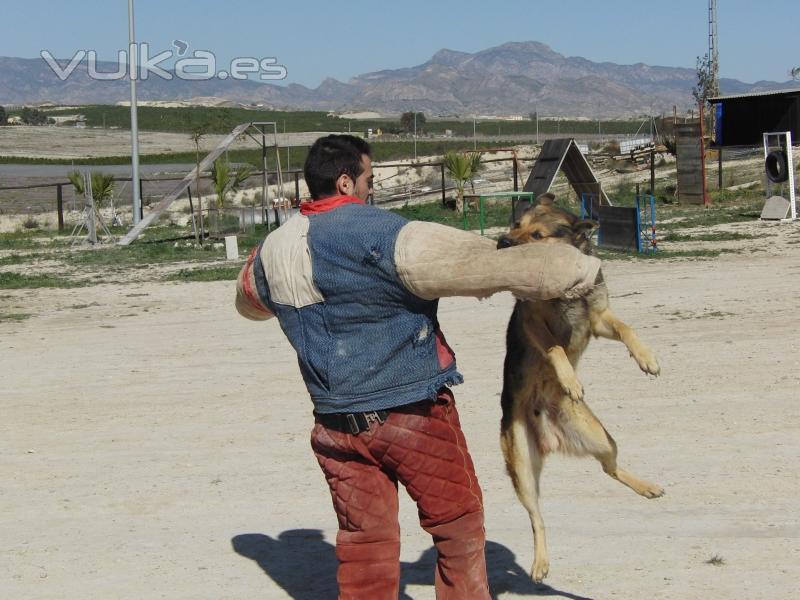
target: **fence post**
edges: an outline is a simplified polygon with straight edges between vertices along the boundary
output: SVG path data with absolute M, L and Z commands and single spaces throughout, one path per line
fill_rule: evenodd
M 650 194 L 653 195 L 655 194 L 655 149 L 651 149 L 650 154 Z
M 63 232 L 65 228 L 64 219 L 63 194 L 63 184 L 57 184 L 57 202 L 58 224 L 58 231 Z
M 294 176 L 295 187 L 296 201 L 299 205 L 300 200 L 300 196 L 299 175 L 300 175 L 299 171 L 295 171 Z
M 140 210 L 140 214 L 139 216 L 140 220 L 144 218 L 143 208 L 145 203 L 143 202 L 144 196 L 143 190 L 144 184 L 144 180 L 139 178 L 139 197 L 140 201 L 139 206 Z
M 443 162 L 440 166 L 441 170 L 441 179 L 442 201 L 442 206 L 446 206 L 446 200 L 445 177 L 445 167 Z
M 518 167 L 516 159 L 512 158 L 513 172 L 513 189 L 514 191 L 518 191 Z

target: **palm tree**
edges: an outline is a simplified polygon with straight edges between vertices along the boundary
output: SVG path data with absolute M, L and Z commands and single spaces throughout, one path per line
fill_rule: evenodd
M 226 197 L 229 193 L 238 191 L 247 179 L 252 175 L 253 169 L 250 165 L 241 165 L 236 172 L 232 172 L 230 164 L 227 160 L 219 159 L 214 162 L 211 174 L 213 186 L 217 197 L 217 208 L 224 208 L 224 202 Z
M 460 212 L 463 208 L 464 188 L 467 182 L 471 182 L 477 174 L 481 167 L 481 154 L 477 152 L 473 152 L 461 153 L 452 151 L 446 153 L 444 159 L 444 165 L 451 178 L 455 183 L 457 192 L 456 210 Z
M 206 134 L 208 129 L 208 124 L 198 124 L 193 126 L 190 133 L 190 138 L 195 145 L 196 151 L 195 191 L 198 205 L 197 210 L 197 217 L 192 215 L 193 226 L 196 243 L 201 244 L 200 234 L 196 226 L 199 224 L 201 232 L 203 230 L 202 209 L 202 200 L 200 186 L 201 173 L 200 172 L 200 142 Z
M 102 206 L 103 202 L 113 198 L 113 193 L 115 185 L 114 177 L 100 172 L 93 172 L 90 174 L 92 193 L 92 197 L 97 207 Z M 67 175 L 68 179 L 72 184 L 77 195 L 81 196 L 85 195 L 84 177 L 83 174 L 76 170 L 71 172 Z

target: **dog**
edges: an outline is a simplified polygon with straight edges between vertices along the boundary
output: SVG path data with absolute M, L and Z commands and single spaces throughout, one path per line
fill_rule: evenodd
M 538 503 L 540 475 L 545 457 L 554 451 L 576 456 L 594 456 L 607 474 L 647 498 L 659 498 L 664 492 L 661 487 L 643 480 L 618 467 L 616 443 L 584 401 L 584 391 L 574 369 L 592 336 L 622 341 L 643 372 L 657 376 L 661 370 L 652 351 L 639 340 L 631 328 L 616 318 L 609 308 L 608 291 L 601 271 L 592 290 L 584 297 L 543 301 L 517 300 L 508 327 L 502 396 L 501 445 L 507 469 L 519 500 L 529 513 L 534 539 L 534 559 L 530 577 L 539 584 L 548 574 L 549 562 L 544 526 Z M 508 233 L 498 240 L 498 249 L 526 243 L 556 243 L 571 244 L 586 254 L 592 254 L 591 232 L 597 224 L 556 207 L 553 194 L 543 194 L 536 205 L 526 211 Z

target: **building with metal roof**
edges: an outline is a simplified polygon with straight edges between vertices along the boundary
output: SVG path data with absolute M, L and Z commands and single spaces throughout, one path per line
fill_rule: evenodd
M 716 125 L 712 143 L 717 147 L 740 146 L 754 146 L 763 144 L 763 133 L 791 131 L 793 139 L 800 140 L 800 88 L 786 90 L 770 91 L 716 97 L 708 99 L 715 113 Z

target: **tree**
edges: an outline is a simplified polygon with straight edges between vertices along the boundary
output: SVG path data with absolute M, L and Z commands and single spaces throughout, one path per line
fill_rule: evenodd
M 409 112 L 405 112 L 401 115 L 400 124 L 402 130 L 408 133 L 413 133 L 415 130 L 415 113 L 410 111 Z M 416 130 L 417 132 L 421 131 L 426 123 L 426 118 L 423 112 L 416 112 Z
M 7 114 L 5 108 L 2 106 L 0 106 L 0 126 L 7 125 Z
M 92 197 L 96 205 L 100 207 L 106 200 L 110 200 L 113 196 L 115 184 L 114 177 L 100 172 L 91 172 L 90 176 L 91 180 Z M 85 196 L 84 178 L 82 173 L 76 170 L 68 173 L 67 178 L 72 184 L 77 195 L 81 196 Z
M 696 73 L 697 75 L 697 82 L 692 91 L 693 96 L 697 102 L 705 102 L 708 98 L 713 97 L 719 94 L 716 81 L 714 75 L 712 61 L 707 53 L 702 57 L 697 57 Z
M 22 121 L 27 125 L 31 125 L 35 126 L 44 125 L 53 122 L 44 112 L 37 109 L 32 109 L 28 107 L 24 107 L 20 114 Z
M 791 76 L 793 80 L 800 80 L 800 66 L 793 68 L 790 71 L 790 76 Z
M 193 227 L 197 244 L 201 244 L 200 235 L 198 232 L 197 225 L 203 230 L 202 210 L 202 200 L 200 186 L 201 173 L 200 172 L 200 142 L 207 133 L 209 127 L 208 123 L 192 123 L 190 131 L 190 138 L 195 145 L 196 151 L 195 193 L 197 201 L 197 218 L 193 218 Z
M 238 191 L 247 179 L 252 175 L 253 169 L 250 165 L 246 165 L 240 166 L 238 170 L 233 173 L 230 164 L 227 160 L 219 159 L 214 162 L 211 175 L 214 189 L 217 197 L 217 208 L 224 208 L 224 202 L 226 197 L 229 193 Z
M 444 159 L 444 166 L 456 186 L 457 191 L 456 210 L 462 212 L 463 206 L 464 188 L 467 182 L 471 182 L 477 174 L 481 167 L 481 155 L 477 152 L 460 153 L 451 151 L 446 153 Z

